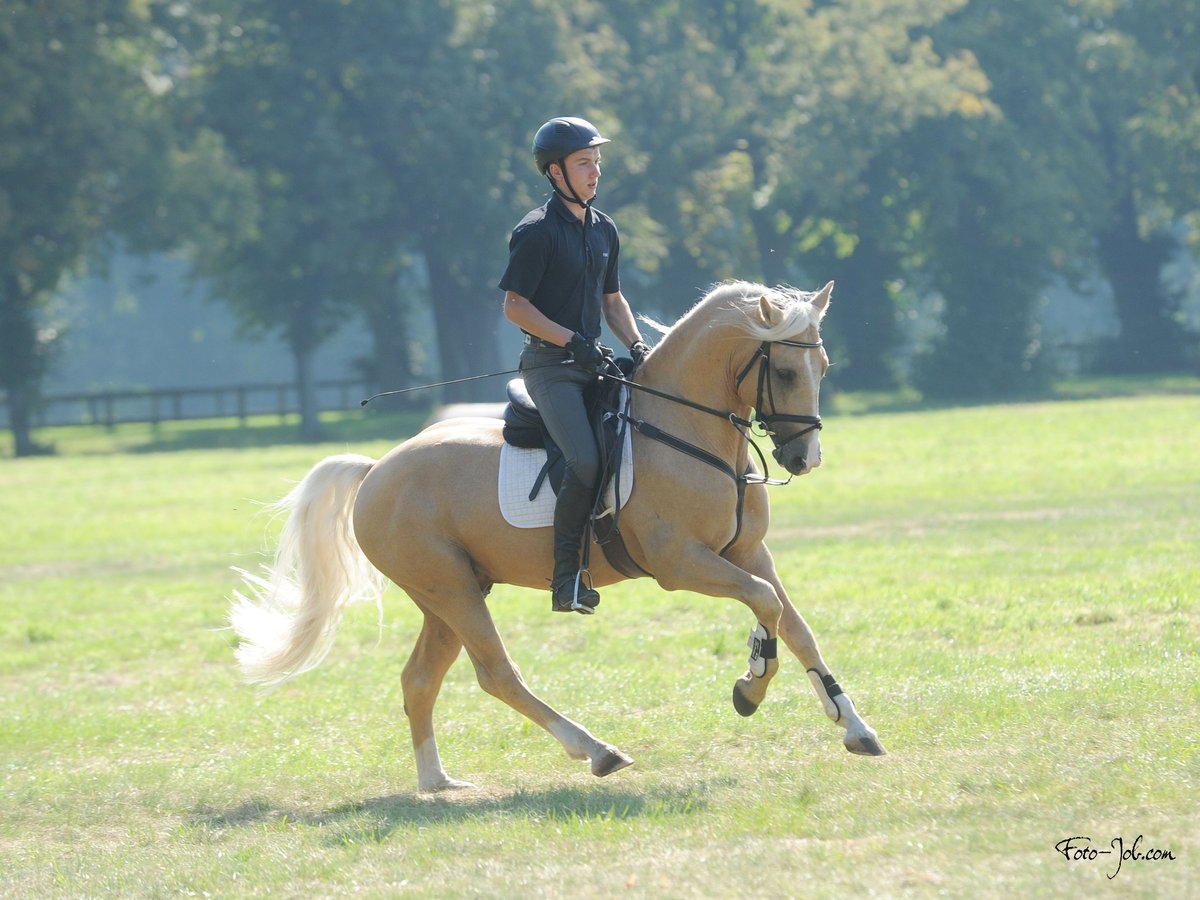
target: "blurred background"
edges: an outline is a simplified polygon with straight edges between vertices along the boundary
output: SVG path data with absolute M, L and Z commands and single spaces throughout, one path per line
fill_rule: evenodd
M 254 390 L 287 394 L 307 440 L 320 436 L 319 409 L 373 392 L 515 368 L 519 334 L 501 316 L 500 279 L 512 225 L 548 195 L 529 149 L 535 129 L 553 115 L 583 115 L 607 136 L 598 206 L 614 217 L 622 234 L 622 287 L 636 310 L 670 323 L 718 280 L 736 278 L 812 288 L 837 280 L 827 331 L 833 391 L 910 391 L 931 402 L 973 402 L 1033 396 L 1064 375 L 1197 372 L 1200 328 L 1200 0 L 305 0 L 0 0 L 0 417 L 17 456 L 43 452 L 38 425 L 97 417 L 101 398 L 154 396 L 154 415 L 184 414 L 205 389 L 229 389 L 229 403 L 247 404 Z M 503 378 L 442 390 L 442 400 L 501 400 Z

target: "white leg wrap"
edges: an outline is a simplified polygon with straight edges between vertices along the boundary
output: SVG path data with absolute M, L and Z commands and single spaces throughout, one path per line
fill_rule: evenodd
M 836 723 L 840 723 L 842 718 L 842 703 L 849 704 L 849 709 L 854 709 L 847 696 L 846 697 L 832 675 L 822 675 L 815 669 L 808 669 L 807 673 L 818 697 L 821 701 L 827 716 Z M 840 702 L 836 698 L 841 697 Z
M 770 639 L 767 630 L 761 623 L 757 623 L 755 628 L 750 634 L 747 644 L 751 652 L 749 659 L 749 670 L 756 678 L 765 676 L 767 669 L 767 660 L 777 657 L 776 639 Z

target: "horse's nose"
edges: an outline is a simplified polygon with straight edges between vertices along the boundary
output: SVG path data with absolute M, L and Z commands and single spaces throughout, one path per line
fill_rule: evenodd
M 812 442 L 812 446 L 800 446 L 780 448 L 775 449 L 772 455 L 779 464 L 783 466 L 793 475 L 799 476 L 807 473 L 820 466 L 822 460 L 819 439 Z
M 806 456 L 804 452 L 787 453 L 778 449 L 773 452 L 775 460 L 793 475 L 802 475 L 807 473 L 813 467 L 808 464 Z

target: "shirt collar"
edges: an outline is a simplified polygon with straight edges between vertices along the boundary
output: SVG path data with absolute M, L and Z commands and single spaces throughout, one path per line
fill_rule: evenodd
M 549 206 L 555 210 L 557 214 L 570 223 L 581 224 L 581 220 L 576 217 L 565 201 L 556 192 L 551 195 L 549 202 Z M 589 207 L 586 213 L 590 216 L 591 224 L 595 224 L 598 220 L 594 207 Z

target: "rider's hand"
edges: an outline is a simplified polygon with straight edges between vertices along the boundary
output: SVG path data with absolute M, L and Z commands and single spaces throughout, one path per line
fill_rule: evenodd
M 587 339 L 576 331 L 566 346 L 567 350 L 571 352 L 575 364 L 585 369 L 596 370 L 602 365 L 604 358 L 600 345 L 596 341 Z
M 643 341 L 638 340 L 630 348 L 630 354 L 635 366 L 640 366 L 649 353 L 651 348 Z

